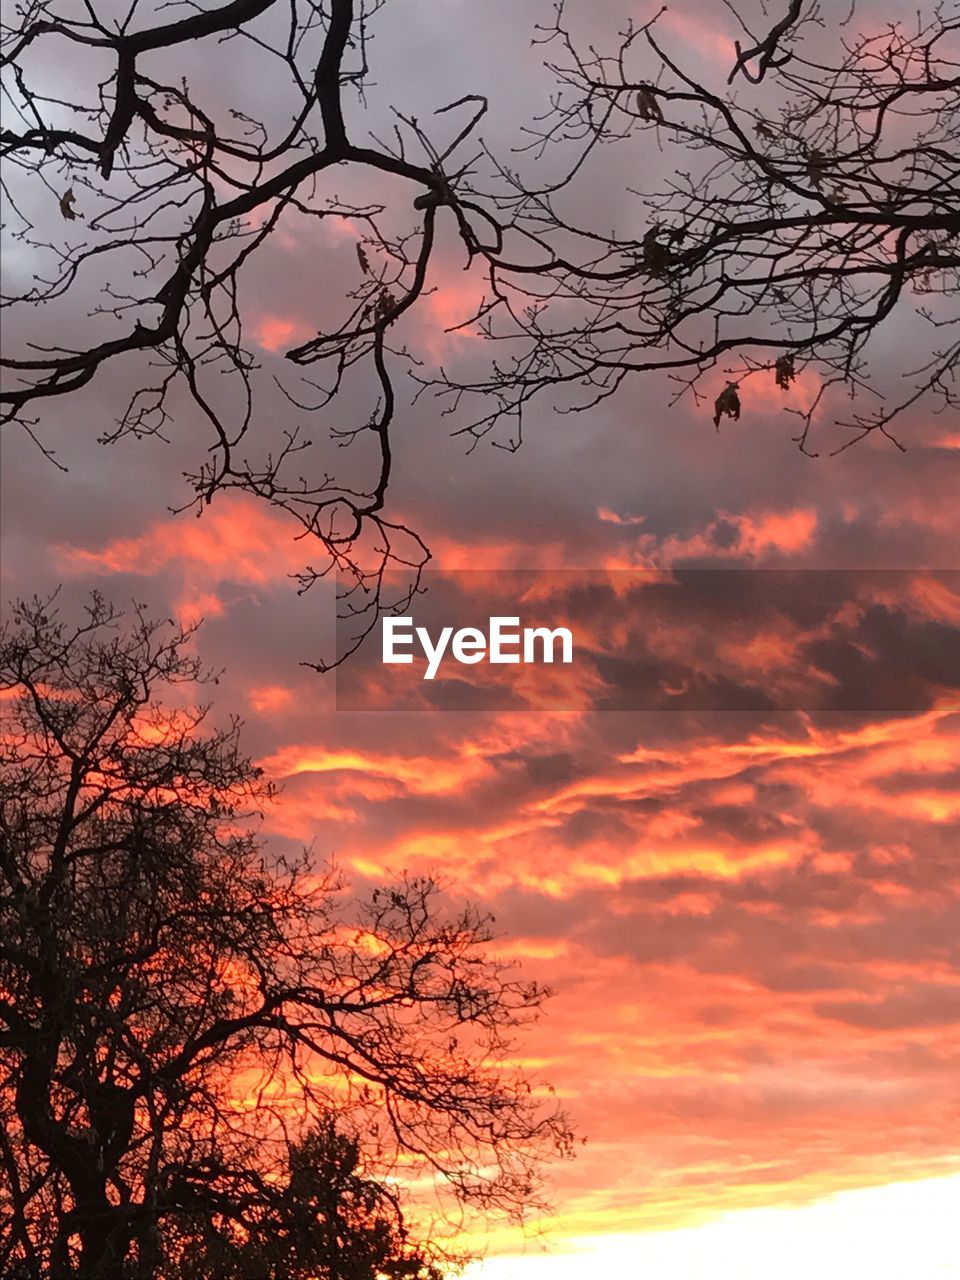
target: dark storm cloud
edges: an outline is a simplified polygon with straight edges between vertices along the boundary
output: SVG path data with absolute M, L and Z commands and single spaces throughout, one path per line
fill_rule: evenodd
M 960 684 L 960 574 L 948 572 L 676 569 L 669 573 L 641 572 L 446 573 L 427 570 L 421 580 L 423 594 L 404 604 L 413 662 L 406 666 L 382 666 L 380 629 L 337 673 L 338 708 L 349 709 L 566 709 L 586 705 L 602 710 L 786 711 L 901 713 L 926 709 Z M 568 666 L 538 669 L 526 666 L 461 665 L 448 652 L 428 681 L 422 645 L 413 641 L 413 628 L 423 629 L 435 642 L 444 629 L 477 628 L 484 634 L 493 616 L 517 618 L 516 628 L 565 626 L 573 636 L 573 660 Z M 359 630 L 349 614 L 338 623 L 338 653 L 351 653 Z

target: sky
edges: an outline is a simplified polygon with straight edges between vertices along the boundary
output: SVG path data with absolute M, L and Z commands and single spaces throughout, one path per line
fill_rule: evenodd
M 452 899 L 480 900 L 496 917 L 499 950 L 555 993 L 518 1050 L 525 1066 L 551 1082 L 586 1140 L 573 1161 L 549 1169 L 554 1212 L 542 1225 L 550 1252 L 501 1223 L 485 1238 L 491 1254 L 471 1280 L 560 1280 L 596 1272 L 685 1280 L 777 1276 L 939 1280 L 960 1272 L 945 1220 L 960 1191 L 960 709 L 935 692 L 889 714 L 768 714 L 718 709 L 597 711 L 589 702 L 553 710 L 337 711 L 333 680 L 306 668 L 331 641 L 332 598 L 322 585 L 299 597 L 291 578 L 310 557 L 284 517 L 240 495 L 220 495 L 200 518 L 169 513 L 187 496 L 180 474 L 199 427 L 185 407 L 165 443 L 157 438 L 98 446 L 132 374 L 118 369 L 49 411 L 41 430 L 66 472 L 51 465 L 24 434 L 4 437 L 3 598 L 61 588 L 66 609 L 92 589 L 203 625 L 195 642 L 206 661 L 223 669 L 215 710 L 243 715 L 247 748 L 284 789 L 265 824 L 276 846 L 308 844 L 361 886 L 407 870 L 440 872 Z M 914 411 L 900 431 L 907 453 L 872 439 L 836 458 L 801 456 L 790 415 L 816 387 L 758 394 L 717 434 L 707 413 L 654 380 L 633 383 L 590 414 L 560 415 L 542 403 L 517 454 L 484 445 L 468 455 L 429 397 L 400 406 L 391 507 L 424 534 L 439 569 L 576 569 L 590 573 L 663 567 L 867 570 L 956 568 L 959 525 L 960 423 Z M 488 138 L 507 147 L 548 90 L 528 34 L 548 6 L 491 2 L 481 19 L 467 0 L 398 0 L 369 110 L 402 93 L 408 111 L 448 102 L 469 86 L 492 97 Z M 279 366 L 286 345 L 312 330 L 325 291 L 338 289 L 351 231 L 293 223 L 265 248 L 245 302 L 253 344 L 267 374 Z M 404 335 L 429 359 L 475 359 L 476 337 L 444 333 L 470 295 L 470 285 L 441 256 L 435 284 Z M 705 75 L 729 66 L 734 29 L 724 5 L 674 6 L 666 29 Z M 891 350 L 918 341 L 908 317 L 883 336 Z M 935 600 L 931 612 L 958 620 L 956 594 Z M 601 2 L 590 9 L 614 31 L 620 7 Z M 213 92 L 228 93 L 228 70 L 208 67 Z M 791 618 L 771 645 L 790 645 L 800 624 Z M 65 306 L 50 326 L 76 324 L 81 311 Z M 269 107 L 270 85 L 252 79 L 249 92 Z M 762 658 L 724 657 L 742 675 Z M 22 248 L 13 270 L 35 270 Z

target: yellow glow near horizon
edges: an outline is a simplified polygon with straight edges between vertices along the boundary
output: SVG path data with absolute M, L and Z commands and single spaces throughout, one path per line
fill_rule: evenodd
M 777 1209 L 748 1209 L 732 1212 L 701 1226 L 656 1232 L 571 1238 L 556 1242 L 554 1253 L 491 1258 L 468 1269 L 465 1280 L 608 1280 L 775 1280 L 960 1280 L 960 1173 L 949 1176 L 843 1192 L 805 1206 Z

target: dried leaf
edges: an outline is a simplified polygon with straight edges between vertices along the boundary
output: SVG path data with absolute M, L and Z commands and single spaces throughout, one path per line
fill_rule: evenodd
M 827 157 L 818 149 L 814 148 L 809 151 L 807 158 L 807 174 L 811 183 L 817 190 L 821 190 L 824 177 L 829 162 Z
M 59 201 L 60 212 L 64 219 L 69 220 L 76 220 L 77 216 L 72 207 L 75 202 L 75 196 L 72 188 L 69 188 L 61 197 Z
M 775 140 L 777 135 L 770 125 L 759 119 L 755 126 L 755 131 L 758 136 L 768 140 Z
M 378 297 L 376 305 L 376 312 L 379 319 L 384 319 L 397 306 L 397 300 L 389 290 L 384 290 Z
M 659 104 L 652 90 L 649 86 L 644 85 L 639 88 L 637 95 L 637 110 L 641 119 L 645 121 L 663 121 L 664 118 Z
M 741 404 L 738 393 L 738 383 L 728 382 L 724 390 L 715 401 L 714 425 L 719 430 L 721 416 L 725 415 L 735 420 L 740 418 Z
M 775 361 L 774 368 L 777 385 L 784 390 L 788 390 L 796 377 L 793 355 L 788 353 L 781 356 Z
M 658 238 L 661 228 L 655 224 L 648 229 L 643 238 L 642 245 L 642 259 L 644 268 L 654 276 L 664 274 L 670 267 L 672 260 L 672 255 L 667 246 L 659 242 Z
M 366 274 L 370 274 L 370 266 L 368 257 L 362 245 L 357 241 L 356 246 L 357 258 L 362 271 Z

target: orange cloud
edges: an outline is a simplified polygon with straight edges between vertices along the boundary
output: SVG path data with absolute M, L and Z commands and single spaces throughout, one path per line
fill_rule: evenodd
M 76 573 L 131 573 L 150 576 L 173 564 L 189 563 L 206 571 L 212 580 L 230 580 L 260 583 L 269 581 L 300 560 L 289 526 L 280 516 L 253 500 L 229 496 L 219 499 L 197 520 L 185 515 L 156 520 L 139 536 L 111 540 L 98 549 L 65 545 L 54 548 L 54 559 L 61 570 Z
M 262 715 L 274 715 L 282 712 L 290 708 L 294 701 L 294 691 L 286 686 L 278 685 L 265 685 L 249 689 L 248 697 L 253 709 Z
M 306 340 L 313 331 L 304 321 L 295 318 L 279 316 L 271 313 L 252 319 L 251 325 L 256 341 L 260 347 L 272 353 L 277 353 Z
M 960 869 L 951 839 L 960 818 L 955 772 L 960 755 L 960 712 L 945 704 L 920 715 L 868 720 L 795 716 L 764 725 L 721 717 L 681 727 L 673 716 L 457 716 L 404 720 L 406 737 L 393 738 L 395 718 L 382 721 L 367 743 L 301 742 L 282 746 L 261 762 L 288 780 L 276 814 L 278 829 L 334 845 L 341 865 L 377 880 L 405 869 L 438 871 L 490 905 L 502 930 L 501 953 L 558 991 L 544 1025 L 523 1039 L 524 1061 L 547 1074 L 591 1138 L 576 1163 L 556 1172 L 560 1235 L 695 1222 L 719 1207 L 811 1198 L 833 1188 L 931 1172 L 952 1148 L 944 1116 L 956 1112 L 953 1079 L 960 1052 L 956 971 L 950 960 Z
M 652 533 L 641 533 L 625 547 L 604 557 L 603 564 L 608 569 L 667 568 L 680 562 L 730 560 L 752 564 L 767 562 L 771 556 L 796 556 L 813 548 L 818 531 L 819 519 L 817 511 L 810 506 L 779 511 L 773 510 L 733 513 L 721 511 L 701 529 L 691 534 L 675 534 L 660 538 Z M 605 508 L 598 508 L 597 517 L 602 521 L 623 526 L 644 524 L 642 517 L 614 513 Z
M 294 539 L 291 525 L 278 514 L 249 499 L 230 494 L 206 510 L 200 520 L 184 515 L 154 521 L 139 536 L 115 538 L 96 548 L 63 544 L 53 547 L 51 557 L 58 571 L 68 576 L 127 574 L 149 577 L 170 574 L 180 585 L 174 589 L 173 609 L 181 623 L 189 625 L 203 618 L 221 617 L 227 609 L 227 587 L 271 587 L 303 566 L 303 546 Z

